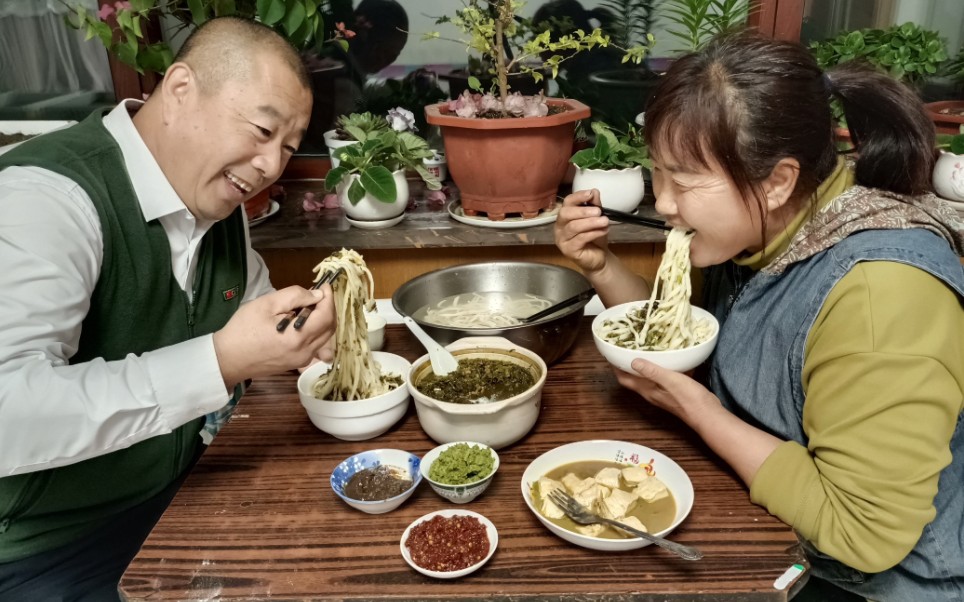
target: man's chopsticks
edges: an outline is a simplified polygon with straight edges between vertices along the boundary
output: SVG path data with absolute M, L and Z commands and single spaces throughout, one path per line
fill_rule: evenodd
M 299 330 L 303 325 L 314 308 L 314 304 L 302 308 L 298 311 L 294 310 L 289 311 L 282 320 L 277 324 L 277 332 L 283 332 L 291 321 L 294 320 L 293 328 Z M 327 272 L 312 286 L 310 290 L 315 290 L 327 283 L 332 283 L 340 276 L 344 273 L 344 268 L 340 268 L 334 272 Z

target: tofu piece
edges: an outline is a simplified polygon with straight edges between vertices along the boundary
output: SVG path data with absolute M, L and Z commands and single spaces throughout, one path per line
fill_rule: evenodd
M 620 468 L 608 467 L 600 470 L 594 477 L 597 483 L 613 489 L 618 489 L 620 486 Z
M 626 516 L 618 520 L 620 522 L 637 529 L 648 533 L 649 532 L 645 525 L 635 516 Z M 633 534 L 619 529 L 618 528 L 617 531 L 630 537 L 637 537 Z
M 559 519 L 564 517 L 565 513 L 553 502 L 548 497 L 550 492 L 557 489 L 565 491 L 565 488 L 561 482 L 545 477 L 541 477 L 537 483 L 537 487 L 542 500 L 541 512 L 546 517 L 552 519 Z
M 634 490 L 634 493 L 640 498 L 648 502 L 653 502 L 669 496 L 669 492 L 665 485 L 657 478 L 650 478 L 640 483 Z
M 585 525 L 576 525 L 576 531 L 584 535 L 595 537 L 599 537 L 601 533 L 607 529 L 608 527 L 604 525 L 596 523 L 597 524 Z
M 562 478 L 561 481 L 570 494 L 575 496 L 589 488 L 595 484 L 595 480 L 590 477 L 585 479 L 581 479 L 571 472 Z
M 639 466 L 633 465 L 635 466 L 628 466 L 622 469 L 621 474 L 622 479 L 630 484 L 637 484 L 650 478 L 651 478 L 645 469 Z
M 601 512 L 605 508 L 605 517 L 620 520 L 630 511 L 635 507 L 638 498 L 635 494 L 624 491 L 620 489 L 613 489 L 610 494 L 601 500 L 599 504 Z
M 598 501 L 609 495 L 610 491 L 608 488 L 594 483 L 591 487 L 573 495 L 574 499 L 591 511 L 596 511 Z

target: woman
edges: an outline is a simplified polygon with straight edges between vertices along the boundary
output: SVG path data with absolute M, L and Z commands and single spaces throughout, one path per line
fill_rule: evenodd
M 646 112 L 646 135 L 654 161 L 653 182 L 657 210 L 675 227 L 693 230 L 691 264 L 704 270 L 704 304 L 721 322 L 720 338 L 708 371 L 708 389 L 686 375 L 670 372 L 642 360 L 634 361 L 635 374 L 617 373 L 619 383 L 688 423 L 748 484 L 752 500 L 795 528 L 817 576 L 872 600 L 964 600 L 964 428 L 961 417 L 964 400 L 964 272 L 958 257 L 964 249 L 960 218 L 930 192 L 935 132 L 914 94 L 884 74 L 851 63 L 824 75 L 804 47 L 744 33 L 716 39 L 703 50 L 680 58 L 666 74 Z M 607 219 L 599 215 L 597 191 L 579 191 L 566 198 L 555 227 L 556 245 L 585 272 L 606 306 L 649 297 L 649 285 L 607 250 Z M 829 99 L 840 100 L 859 154 L 853 167 L 836 156 Z

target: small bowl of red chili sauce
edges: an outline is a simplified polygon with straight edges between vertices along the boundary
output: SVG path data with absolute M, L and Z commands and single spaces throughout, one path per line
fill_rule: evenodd
M 483 515 L 467 510 L 453 509 L 433 512 L 421 517 L 407 527 L 401 538 L 401 553 L 406 562 L 417 571 L 427 576 L 442 579 L 458 578 L 476 571 L 490 559 L 498 545 L 498 533 L 493 523 Z

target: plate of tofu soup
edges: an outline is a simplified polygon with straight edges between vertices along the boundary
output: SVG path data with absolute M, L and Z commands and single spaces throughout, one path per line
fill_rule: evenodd
M 684 520 L 692 509 L 694 494 L 691 480 L 678 464 L 660 452 L 636 443 L 607 440 L 592 440 L 571 443 L 552 449 L 533 460 L 524 472 L 521 485 L 523 498 L 532 512 L 549 530 L 568 542 L 591 549 L 607 551 L 624 551 L 648 546 L 650 542 L 613 527 L 601 524 L 582 525 L 574 522 L 547 497 L 550 491 L 557 488 L 569 494 L 592 512 L 659 536 L 666 536 Z

